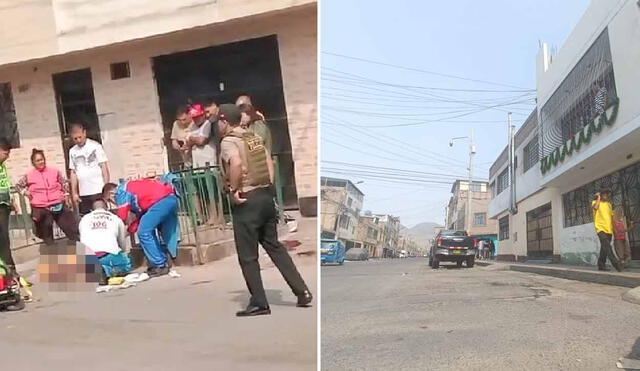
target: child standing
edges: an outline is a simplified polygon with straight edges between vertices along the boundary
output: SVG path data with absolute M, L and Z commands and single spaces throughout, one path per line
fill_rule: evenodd
M 623 219 L 621 211 L 615 211 L 614 216 L 614 246 L 616 253 L 619 259 L 622 264 L 627 264 L 631 260 L 631 256 L 630 245 L 626 239 L 627 227 Z

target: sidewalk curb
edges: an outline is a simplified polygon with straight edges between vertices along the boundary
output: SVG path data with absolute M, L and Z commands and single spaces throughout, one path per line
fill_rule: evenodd
M 574 269 L 562 267 L 551 267 L 534 265 L 493 262 L 476 262 L 476 264 L 483 266 L 505 266 L 508 270 L 526 273 L 531 273 L 549 276 L 577 281 L 601 284 L 632 288 L 636 288 L 640 286 L 640 275 L 631 275 L 623 273 L 613 272 L 603 272 L 578 269 Z M 638 296 L 640 299 L 640 292 Z

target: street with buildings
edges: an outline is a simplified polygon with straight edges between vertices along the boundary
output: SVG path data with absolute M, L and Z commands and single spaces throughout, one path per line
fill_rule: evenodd
M 446 264 L 438 270 L 431 269 L 424 258 L 346 262 L 344 266 L 325 266 L 321 268 L 322 284 L 322 323 L 321 336 L 322 370 L 617 370 L 616 363 L 620 358 L 636 358 L 640 356 L 640 313 L 638 305 L 622 301 L 621 296 L 627 288 L 567 280 L 541 275 L 500 270 L 490 266 L 462 270 Z
M 328 111 L 327 151 L 323 145 L 321 200 L 323 238 L 342 240 L 348 246 L 365 246 L 374 258 L 387 258 L 386 249 L 415 243 L 398 238 L 395 246 L 387 246 L 390 221 L 397 219 L 431 222 L 430 240 L 423 248 L 447 259 L 374 259 L 322 266 L 322 370 L 595 370 L 640 369 L 640 188 L 640 41 L 640 2 L 633 0 L 586 1 L 560 42 L 549 43 L 538 35 L 546 28 L 521 14 L 532 10 L 525 5 L 513 17 L 527 19 L 523 35 L 536 35 L 538 42 L 518 41 L 518 26 L 512 29 L 514 37 L 502 44 L 493 38 L 473 55 L 474 63 L 505 66 L 502 59 L 526 47 L 528 62 L 513 69 L 531 77 L 529 85 L 469 80 L 470 74 L 441 76 L 431 55 L 414 57 L 424 65 L 384 57 L 364 48 L 370 55 L 331 55 L 337 68 L 327 69 L 324 85 L 330 93 L 350 92 L 339 105 L 329 98 L 323 104 L 323 113 Z M 457 117 L 434 112 L 453 102 L 499 112 L 481 117 L 461 108 Z M 447 43 L 430 40 L 442 54 L 453 54 L 463 36 L 455 35 Z M 483 22 L 505 9 L 489 1 Z M 389 39 L 372 29 L 357 40 Z M 559 6 L 535 12 L 545 22 Z M 496 59 L 494 45 L 508 46 L 509 52 Z M 446 144 L 459 149 L 457 159 L 444 152 Z M 388 16 L 412 18 L 412 12 L 403 9 Z M 490 93 L 515 94 L 501 102 Z M 482 124 L 498 122 L 501 130 L 489 129 Z M 478 249 L 474 266 L 469 249 Z M 434 210 L 444 210 L 444 218 L 434 216 Z M 347 201 L 358 196 L 357 209 Z M 379 110 L 363 105 L 373 100 Z M 397 34 L 410 34 L 408 25 Z M 379 102 L 380 91 L 389 101 Z M 467 116 L 468 121 L 447 121 Z M 350 120 L 337 117 L 351 113 Z M 378 208 L 382 213 L 363 211 Z

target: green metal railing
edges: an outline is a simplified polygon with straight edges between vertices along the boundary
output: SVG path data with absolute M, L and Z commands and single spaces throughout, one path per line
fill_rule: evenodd
M 196 247 L 198 259 L 203 263 L 203 246 L 214 241 L 207 240 L 213 235 L 207 232 L 214 230 L 224 230 L 232 228 L 231 202 L 228 194 L 224 189 L 224 178 L 218 165 L 201 168 L 180 170 L 172 172 L 177 178 L 174 185 L 180 197 L 178 214 L 180 223 L 181 245 L 191 245 Z M 282 214 L 283 206 L 283 191 L 282 182 L 279 172 L 279 164 L 277 156 L 273 156 L 276 194 L 275 201 L 278 212 Z

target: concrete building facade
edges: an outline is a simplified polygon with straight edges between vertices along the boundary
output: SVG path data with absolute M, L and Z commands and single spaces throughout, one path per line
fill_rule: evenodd
M 540 46 L 537 63 L 537 109 L 517 133 L 515 146 L 516 158 L 514 183 L 502 175 L 509 165 L 504 151 L 492 167 L 490 179 L 494 193 L 489 209 L 489 216 L 497 220 L 501 251 L 499 258 L 524 260 L 536 258 L 551 259 L 571 264 L 596 265 L 599 245 L 592 221 L 591 201 L 598 190 L 605 188 L 613 191 L 613 205 L 627 220 L 640 221 L 640 215 L 640 139 L 640 92 L 637 88 L 640 78 L 637 67 L 640 63 L 640 43 L 629 43 L 629 35 L 640 35 L 640 8 L 634 0 L 603 0 L 592 2 L 558 53 L 553 55 L 546 43 Z M 632 260 L 640 260 L 640 231 L 636 227 L 627 234 L 632 250 Z M 508 188 L 515 185 L 517 208 L 511 211 Z
M 355 246 L 367 249 L 371 258 L 378 258 L 382 257 L 384 232 L 384 224 L 377 216 L 369 215 L 364 215 L 359 217 L 357 240 Z
M 364 194 L 350 181 L 345 179 L 325 177 L 321 177 L 321 238 L 337 239 L 341 240 L 345 245 L 347 249 L 354 247 L 358 240 L 358 233 L 359 219 L 364 199 Z
M 492 219 L 488 218 L 487 214 L 490 198 L 489 186 L 488 182 L 476 181 L 472 182 L 471 191 L 471 206 L 472 224 L 468 226 L 467 206 L 468 202 L 467 199 L 469 188 L 469 182 L 466 180 L 458 180 L 454 182 L 451 191 L 452 195 L 449 202 L 447 210 L 447 215 L 446 228 L 453 230 L 465 230 L 472 236 L 495 239 L 496 229 L 496 221 Z
M 400 218 L 386 214 L 374 214 L 380 221 L 383 224 L 382 253 L 381 257 L 386 258 L 393 257 L 397 257 L 399 249 L 400 229 Z
M 89 134 L 101 141 L 109 158 L 113 180 L 163 173 L 171 169 L 172 149 L 167 144 L 174 112 L 180 101 L 197 100 L 205 96 L 224 102 L 232 102 L 238 94 L 246 92 L 252 95 L 256 106 L 264 110 L 277 143 L 289 206 L 315 204 L 317 195 L 317 117 L 316 88 L 317 2 L 307 0 L 258 0 L 238 2 L 227 0 L 181 0 L 166 2 L 143 0 L 53 0 L 31 1 L 8 0 L 0 9 L 4 29 L 0 34 L 0 91 L 4 118 L 2 134 L 16 144 L 7 166 L 14 181 L 30 167 L 29 156 L 33 147 L 45 150 L 49 164 L 62 169 L 66 168 L 66 153 L 69 146 L 68 129 L 72 114 L 81 111 L 89 117 Z M 197 67 L 198 57 L 205 65 L 214 56 L 227 59 L 215 66 L 193 68 L 190 74 L 163 69 L 172 57 L 174 71 L 180 71 L 180 61 Z M 79 80 L 86 82 L 86 91 L 80 92 Z M 198 74 L 207 75 L 207 79 L 198 79 Z M 179 84 L 190 80 L 190 85 Z

